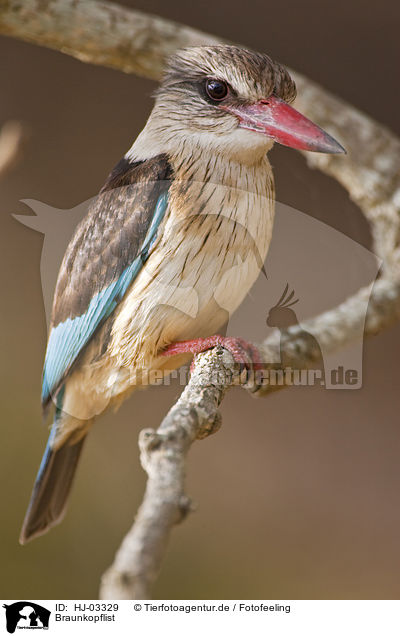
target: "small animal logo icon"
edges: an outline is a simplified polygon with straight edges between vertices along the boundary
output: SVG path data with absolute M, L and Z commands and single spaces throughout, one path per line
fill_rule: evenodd
M 50 616 L 51 612 L 47 609 L 31 601 L 20 601 L 9 605 L 5 604 L 3 606 L 6 611 L 6 627 L 8 633 L 13 634 L 16 629 L 48 629 Z
M 294 289 L 286 298 L 289 288 L 288 282 L 283 293 L 278 301 L 270 310 L 267 317 L 266 322 L 269 327 L 278 327 L 280 330 L 285 329 L 294 324 L 298 324 L 296 313 L 290 308 L 299 302 L 299 299 L 292 300 L 295 294 Z
M 289 291 L 289 284 L 287 283 L 283 292 L 277 303 L 270 309 L 266 319 L 266 324 L 270 327 L 278 328 L 280 332 L 280 356 L 282 365 L 290 364 L 290 361 L 286 360 L 287 356 L 284 350 L 284 344 L 288 337 L 288 328 L 292 326 L 297 326 L 301 327 L 295 311 L 291 308 L 299 302 L 299 298 L 294 298 L 295 294 L 295 290 Z M 302 338 L 307 341 L 307 350 L 312 353 L 312 358 L 316 361 L 313 365 L 313 369 L 320 369 L 323 373 L 324 369 L 323 357 L 320 345 L 315 337 L 310 333 L 302 329 Z

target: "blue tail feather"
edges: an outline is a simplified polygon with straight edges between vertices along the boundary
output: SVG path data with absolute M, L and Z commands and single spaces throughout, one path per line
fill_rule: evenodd
M 41 535 L 61 521 L 64 515 L 68 498 L 85 437 L 73 445 L 67 441 L 60 447 L 54 450 L 54 442 L 60 422 L 62 397 L 62 393 L 58 399 L 54 420 L 43 457 L 38 471 L 30 501 L 21 532 L 20 541 L 23 544 L 37 536 Z

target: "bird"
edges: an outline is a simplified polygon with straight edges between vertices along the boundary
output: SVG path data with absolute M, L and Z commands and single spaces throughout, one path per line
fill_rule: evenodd
M 282 294 L 276 304 L 270 309 L 266 320 L 266 324 L 271 327 L 276 327 L 283 330 L 294 324 L 298 324 L 297 317 L 295 311 L 290 308 L 298 303 L 300 299 L 294 298 L 296 292 L 293 290 L 289 293 L 289 284 L 287 283 Z
M 114 167 L 84 219 L 79 223 L 64 255 L 56 285 L 43 372 L 42 403 L 45 416 L 51 407 L 54 413 L 47 445 L 40 465 L 20 535 L 21 544 L 43 534 L 62 520 L 84 442 L 96 418 L 111 406 L 117 406 L 143 383 L 143 377 L 155 369 L 167 374 L 201 352 L 220 344 L 230 350 L 236 360 L 257 361 L 257 349 L 238 338 L 225 338 L 217 333 L 227 316 L 215 302 L 214 289 L 230 314 L 239 306 L 261 271 L 272 236 L 274 212 L 274 181 L 268 154 L 275 142 L 297 149 L 340 154 L 346 151 L 335 139 L 292 107 L 297 87 L 286 68 L 266 55 L 230 44 L 180 48 L 167 61 L 147 123 L 123 158 Z
M 285 344 L 290 336 L 287 329 L 292 326 L 296 326 L 301 328 L 302 338 L 306 344 L 310 359 L 315 361 L 311 369 L 321 371 L 321 379 L 323 379 L 324 369 L 324 363 L 322 351 L 317 339 L 309 332 L 302 328 L 295 311 L 291 308 L 298 303 L 300 299 L 294 298 L 295 290 L 289 291 L 289 284 L 287 283 L 278 301 L 269 311 L 266 321 L 267 326 L 277 328 L 280 332 L 280 369 L 282 366 L 291 368 L 290 360 L 287 360 L 287 354 L 285 350 Z

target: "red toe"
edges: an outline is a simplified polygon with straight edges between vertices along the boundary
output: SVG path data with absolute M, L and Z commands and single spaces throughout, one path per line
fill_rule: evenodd
M 235 361 L 244 366 L 249 370 L 262 368 L 262 360 L 258 349 L 252 344 L 241 338 L 225 337 L 219 335 L 216 335 L 205 338 L 199 338 L 194 340 L 180 341 L 174 343 L 170 345 L 163 351 L 161 355 L 168 356 L 190 353 L 196 355 L 219 345 L 227 349 L 232 355 Z

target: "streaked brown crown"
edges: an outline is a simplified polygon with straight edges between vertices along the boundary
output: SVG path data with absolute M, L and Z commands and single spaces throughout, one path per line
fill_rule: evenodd
M 159 95 L 172 89 L 181 90 L 183 94 L 191 85 L 199 83 L 207 77 L 214 77 L 225 81 L 231 86 L 239 101 L 255 101 L 266 98 L 273 93 L 288 102 L 293 101 L 296 95 L 296 87 L 287 70 L 280 64 L 274 61 L 267 55 L 231 45 L 218 45 L 214 46 L 192 47 L 180 50 L 170 58 L 167 64 L 161 86 L 158 92 Z

